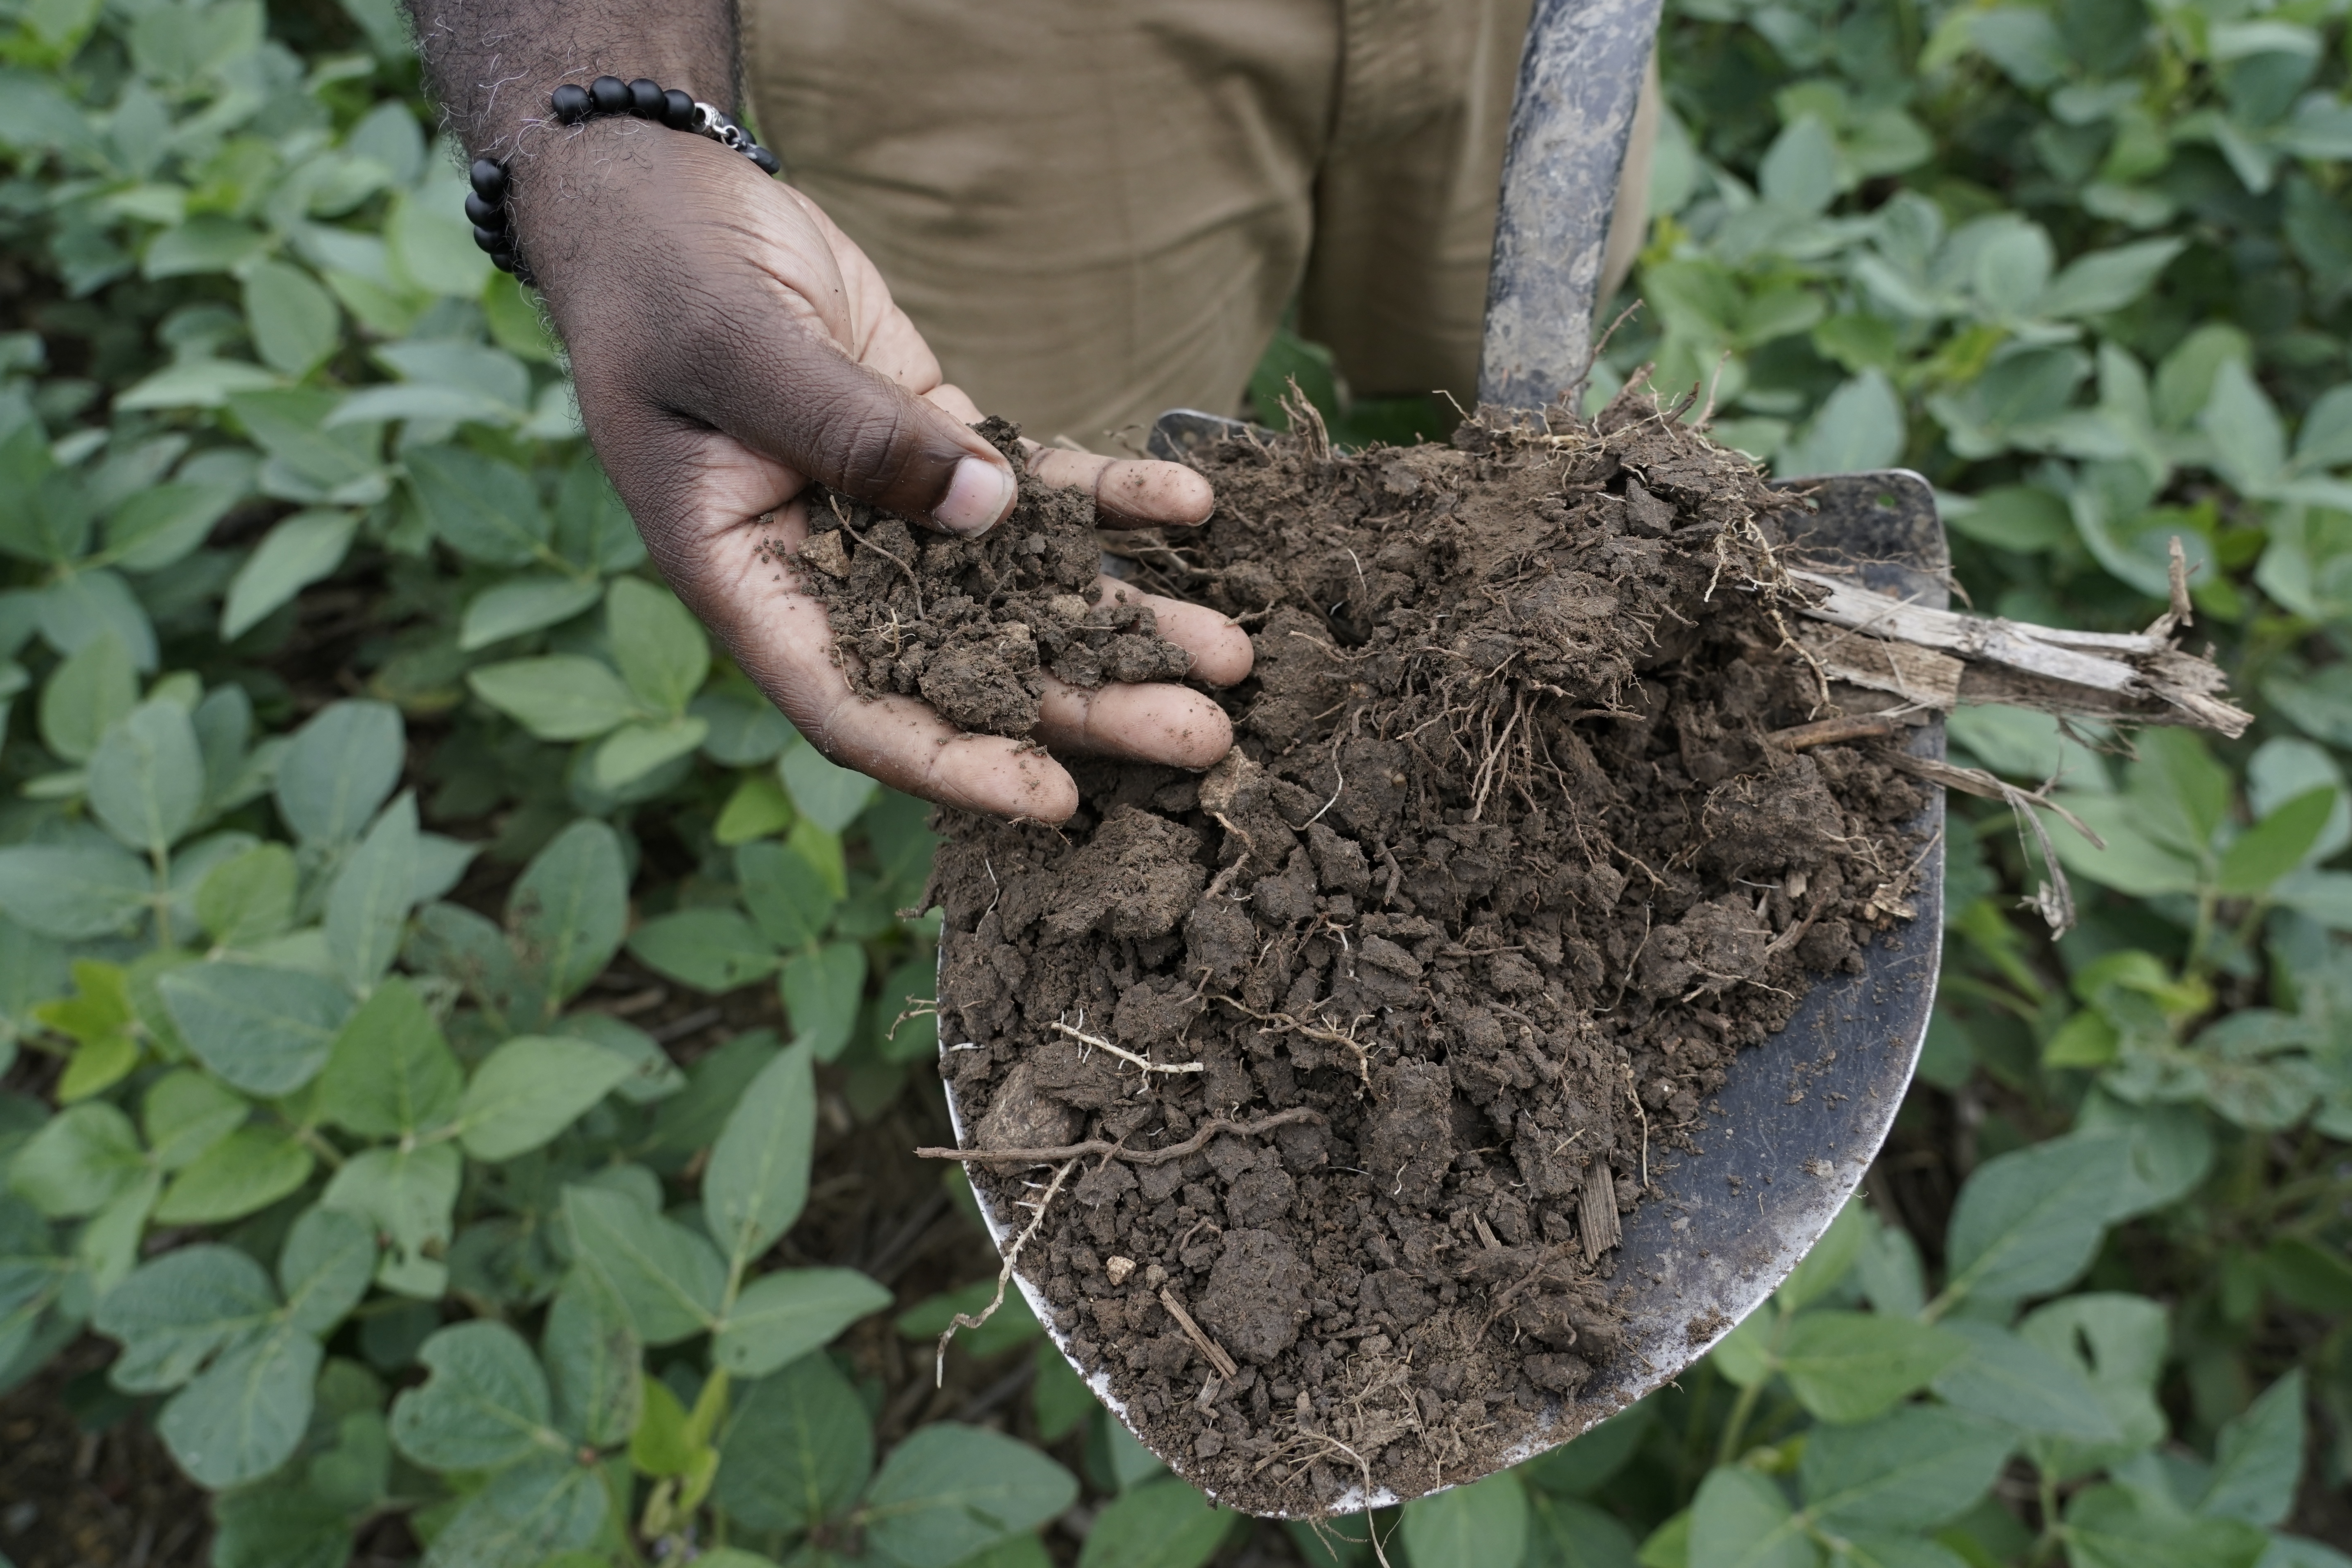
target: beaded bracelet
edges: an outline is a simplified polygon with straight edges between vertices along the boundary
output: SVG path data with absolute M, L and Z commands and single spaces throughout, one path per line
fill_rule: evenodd
M 625 82 L 605 74 L 584 87 L 572 83 L 562 84 L 551 93 L 550 104 L 559 122 L 572 126 L 594 118 L 623 114 L 657 122 L 668 128 L 708 137 L 741 154 L 771 177 L 781 173 L 781 162 L 726 113 L 678 89 L 664 89 L 646 78 Z M 482 158 L 473 161 L 467 173 L 472 189 L 464 205 L 476 245 L 489 256 L 494 265 L 528 285 L 536 282 L 516 247 L 506 201 L 509 187 L 509 167 L 501 161 Z

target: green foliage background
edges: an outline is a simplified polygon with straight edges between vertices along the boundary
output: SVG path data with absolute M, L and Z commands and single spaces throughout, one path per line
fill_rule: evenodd
M 876 1454 L 871 1383 L 827 1342 L 890 1295 L 851 1269 L 777 1267 L 771 1249 L 806 1204 L 820 1070 L 860 1117 L 884 1110 L 937 1042 L 906 1004 L 928 991 L 933 927 L 895 912 L 917 900 L 931 847 L 919 806 L 827 764 L 773 713 L 659 585 L 581 440 L 563 371 L 527 299 L 473 250 L 389 0 L 334 12 L 243 0 L 0 0 L 0 1388 L 21 1383 L 86 1331 L 120 1343 L 111 1384 L 215 1501 L 223 1568 L 333 1568 L 373 1521 L 401 1515 L 434 1565 L 625 1563 L 693 1542 L 703 1563 L 1037 1563 L 1081 1479 L 1029 1441 L 943 1421 Z M 1680 1383 L 1564 1450 L 1376 1520 L 1392 1561 L 1664 1567 L 2343 1564 L 2326 1500 L 2352 1469 L 2352 132 L 2342 0 L 1917 5 L 1913 0 L 1676 0 L 1663 50 L 1670 105 L 1649 246 L 1596 397 L 1645 363 L 1662 388 L 1709 388 L 1718 433 L 1789 475 L 1907 464 L 1942 492 L 1960 584 L 1981 609 L 2079 626 L 2137 627 L 2160 608 L 2168 541 L 2187 548 L 2200 622 L 2261 719 L 2243 742 L 2079 732 L 2000 710 L 1954 720 L 1956 752 L 2066 802 L 2108 847 L 2052 829 L 2084 920 L 2055 943 L 2021 899 L 2046 879 L 2004 816 L 1955 803 L 1944 1004 L 1889 1158 L 1794 1279 Z M 973 1355 L 1039 1357 L 1018 1429 L 1080 1466 L 1093 1517 L 1080 1563 L 1191 1568 L 1241 1536 L 1103 1417 L 1016 1304 L 967 1343 Z M 791 1037 L 744 1033 L 681 1072 L 655 1038 L 587 1001 L 624 944 L 641 965 L 710 994 L 775 985 Z M 1285 334 L 1258 389 L 1297 374 L 1344 438 L 1437 429 L 1426 405 L 1350 405 L 1328 357 Z M 986 1300 L 985 1281 L 899 1314 L 910 1340 Z M 1348 1528 L 1293 1542 L 1309 1562 L 1370 1560 Z

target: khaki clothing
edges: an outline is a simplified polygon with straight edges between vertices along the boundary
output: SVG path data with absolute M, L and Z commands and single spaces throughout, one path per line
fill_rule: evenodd
M 757 126 L 793 179 L 866 250 L 957 385 L 1035 435 L 1108 449 L 1169 406 L 1234 412 L 1286 303 L 1298 300 L 1302 334 L 1331 346 L 1358 396 L 1445 393 L 1472 401 L 1506 129 L 1530 0 L 744 0 L 747 59 Z M 1612 234 L 1607 299 L 1638 247 L 1655 92 L 1646 94 Z

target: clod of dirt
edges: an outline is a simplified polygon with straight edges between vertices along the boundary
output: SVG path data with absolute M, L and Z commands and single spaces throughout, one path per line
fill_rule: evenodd
M 1027 478 L 1016 426 L 992 418 L 978 427 L 1023 475 L 1013 512 L 981 540 L 963 540 L 910 529 L 906 521 L 814 485 L 808 493 L 809 537 L 798 552 L 801 581 L 829 603 L 832 625 L 854 688 L 865 695 L 918 695 L 960 729 L 1020 738 L 1035 728 L 1048 676 L 1075 688 L 1182 679 L 1192 667 L 1185 649 L 1159 637 L 1152 610 L 1102 587 L 1091 498 Z
M 1103 1141 L 1020 1258 L 1081 1363 L 1102 1373 L 1147 1441 L 1230 1504 L 1256 1511 L 1316 1512 L 1363 1483 L 1409 1493 L 1495 1462 L 1622 1352 L 1613 1247 L 1649 1173 L 1689 1141 L 1732 1053 L 1782 1026 L 1819 972 L 1853 967 L 1901 910 L 1924 795 L 1886 761 L 1889 740 L 1797 749 L 1775 733 L 1824 717 L 1827 689 L 1788 637 L 1782 612 L 1802 595 L 1777 559 L 1778 518 L 1801 504 L 1641 397 L 1622 397 L 1596 421 L 1466 426 L 1453 443 L 1337 456 L 1315 437 L 1224 442 L 1202 461 L 1220 499 L 1202 531 L 1130 545 L 1150 586 L 1234 615 L 1255 637 L 1254 677 L 1224 693 L 1238 744 L 1209 773 L 1079 762 L 1080 813 L 1059 830 L 950 814 L 931 891 L 943 910 L 942 1073 L 978 1148 Z M 1025 491 L 1021 517 L 983 545 L 918 540 L 845 508 L 855 540 L 834 625 L 871 683 L 1034 693 L 1036 671 L 1117 644 L 1115 605 L 1049 620 L 1039 605 L 1090 584 L 1096 546 L 1080 506 Z M 1184 1142 L 1214 1117 L 1242 1123 L 1299 1108 L 1314 1117 L 1157 1163 L 1124 1158 Z M 971 1167 L 1000 1215 L 1032 1194 L 1020 1165 Z

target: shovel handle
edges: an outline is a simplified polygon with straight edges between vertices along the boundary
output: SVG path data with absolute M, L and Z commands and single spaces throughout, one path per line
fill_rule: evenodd
M 1660 0 L 1537 0 L 1526 40 L 1508 132 L 1487 296 L 1478 391 L 1481 403 L 1520 408 L 1542 408 L 1585 376 L 1592 333 L 1591 320 L 1621 169 L 1660 11 Z

